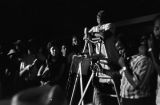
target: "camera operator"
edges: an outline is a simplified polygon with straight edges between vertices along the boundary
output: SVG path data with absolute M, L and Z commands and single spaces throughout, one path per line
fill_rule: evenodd
M 115 34 L 115 28 L 113 23 L 110 23 L 109 16 L 108 18 L 104 16 L 106 15 L 104 10 L 102 10 L 98 12 L 97 17 L 97 21 L 98 25 L 97 26 L 93 26 L 88 32 L 91 36 L 93 41 L 95 39 L 98 41 L 95 43 L 95 50 L 93 47 L 93 51 L 92 56 L 93 58 L 97 56 L 98 56 L 97 62 L 99 62 L 101 69 L 104 69 L 105 73 L 100 73 L 96 74 L 99 76 L 95 76 L 93 80 L 94 91 L 93 96 L 93 104 L 96 105 L 107 105 L 105 104 L 112 105 L 117 105 L 117 99 L 112 97 L 111 94 L 115 94 L 114 88 L 113 87 L 112 78 L 113 76 L 117 83 L 116 82 L 117 86 L 120 82 L 117 75 L 115 74 L 118 74 L 118 71 L 120 67 L 118 63 L 119 55 L 117 50 L 115 46 L 117 40 Z M 108 73 L 112 74 L 112 75 L 108 75 Z M 104 78 L 100 78 L 104 76 L 106 77 Z

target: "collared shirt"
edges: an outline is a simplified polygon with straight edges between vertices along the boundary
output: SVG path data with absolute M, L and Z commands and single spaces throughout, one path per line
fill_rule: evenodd
M 145 56 L 141 55 L 133 55 L 130 64 L 133 75 L 132 74 L 132 79 L 136 85 L 140 85 L 138 84 L 141 83 L 145 77 L 148 72 L 150 74 L 148 78 L 149 78 L 147 83 L 145 84 L 144 88 L 136 88 L 133 86 L 131 84 L 127 79 L 127 78 L 124 72 L 123 72 L 121 81 L 121 85 L 120 87 L 121 91 L 120 94 L 122 98 L 137 99 L 143 97 L 148 97 L 150 94 L 150 90 L 151 86 L 150 85 L 149 86 L 150 82 L 149 80 L 151 79 L 150 76 L 153 72 L 152 67 L 152 63 L 150 59 Z

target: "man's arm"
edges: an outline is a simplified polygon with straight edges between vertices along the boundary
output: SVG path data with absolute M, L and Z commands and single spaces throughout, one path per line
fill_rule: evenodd
M 154 67 L 157 73 L 160 75 L 160 63 L 159 65 L 158 61 L 155 57 L 152 51 L 153 50 L 150 50 L 150 54 L 153 64 Z
M 149 39 L 148 42 L 149 50 L 148 50 L 150 54 L 151 60 L 152 58 L 153 65 L 157 73 L 160 75 L 160 62 L 157 57 L 156 59 L 153 51 L 153 39 Z
M 135 81 L 133 80 L 134 76 L 130 74 L 128 70 L 126 69 L 127 70 L 123 70 L 125 71 L 121 73 L 125 73 L 124 74 L 130 84 L 135 88 L 137 87 Z
M 146 75 L 146 74 L 149 69 L 149 65 L 147 61 L 145 60 L 147 59 L 141 59 L 138 63 L 137 61 L 136 68 L 133 69 L 135 69 L 133 73 L 133 75 L 129 72 L 125 66 L 122 68 L 126 68 L 122 71 L 123 76 L 124 74 L 126 78 L 131 85 L 135 88 L 139 88 L 139 86 L 143 83 L 141 82 L 145 82 L 143 80 Z

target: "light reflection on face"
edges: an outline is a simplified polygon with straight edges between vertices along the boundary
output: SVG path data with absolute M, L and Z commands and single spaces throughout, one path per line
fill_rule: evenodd
M 63 44 L 61 48 L 62 52 L 65 51 L 66 51 L 66 46 L 64 45 Z
M 77 39 L 78 38 L 74 37 L 72 39 L 72 45 L 77 45 L 78 44 Z
M 101 18 L 99 17 L 97 17 L 97 21 L 98 25 L 99 25 L 103 24 L 101 22 Z
M 66 51 L 67 49 L 65 45 L 62 45 L 61 50 L 63 56 L 65 56 L 66 55 Z
M 50 53 L 52 56 L 56 56 L 56 49 L 52 46 L 50 49 Z
M 159 20 L 155 21 L 155 22 L 153 31 L 156 38 L 159 38 L 160 36 L 160 20 Z

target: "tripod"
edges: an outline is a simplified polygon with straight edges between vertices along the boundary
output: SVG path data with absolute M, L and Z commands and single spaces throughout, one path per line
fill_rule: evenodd
M 91 58 L 91 62 L 90 65 L 91 63 L 90 67 L 91 67 L 95 66 L 93 65 L 97 63 L 96 62 L 98 59 L 99 61 L 101 57 L 104 57 L 102 53 L 101 54 L 102 50 L 101 48 L 103 47 L 104 49 L 104 46 L 102 46 L 102 42 L 101 38 L 98 38 L 98 37 L 91 40 L 89 39 L 85 41 L 84 51 L 83 49 L 84 52 L 88 44 L 90 57 Z M 73 90 L 71 100 L 69 105 L 72 105 L 73 96 L 74 94 L 76 85 L 79 78 L 80 78 L 81 88 L 81 97 L 78 103 L 78 105 L 82 105 L 81 104 L 83 105 L 83 99 L 85 95 L 92 80 L 95 75 L 95 74 L 97 71 L 96 69 L 92 68 L 91 68 L 92 70 L 92 74 L 91 74 L 87 84 L 83 92 L 83 88 L 82 88 L 83 86 L 81 78 L 82 73 L 80 68 L 79 70 L 78 68 L 77 76 L 75 81 Z M 98 53 L 96 54 L 100 56 L 92 56 L 93 54 L 92 50 L 93 51 L 92 49 L 89 49 L 92 48 L 92 46 L 90 46 L 90 43 L 98 45 L 99 44 L 98 48 L 97 49 Z M 108 78 L 108 77 L 105 79 L 111 79 L 114 86 L 114 88 L 116 95 L 118 103 L 118 105 L 121 105 L 120 100 L 116 86 L 112 78 Z M 93 59 L 96 58 L 97 60 Z M 83 62 L 78 63 L 80 64 Z
M 96 72 L 92 70 L 92 73 L 89 79 L 84 91 L 78 104 L 79 105 L 81 104 L 84 97 L 91 82 L 94 76 L 95 73 Z
M 77 72 L 75 81 L 72 93 L 71 98 L 69 105 L 72 105 L 72 103 L 75 92 L 76 87 L 79 79 L 80 79 L 80 84 L 81 96 L 83 93 L 83 87 L 82 74 L 82 67 L 81 69 L 82 65 L 83 57 L 78 65 L 78 71 Z M 82 104 L 83 105 L 84 105 L 83 101 Z
M 79 63 L 78 65 L 78 69 L 76 77 L 74 84 L 74 85 L 71 97 L 69 104 L 70 105 L 72 105 L 73 98 L 75 93 L 75 91 L 77 84 L 77 83 L 80 78 L 80 84 L 81 96 L 82 98 L 83 92 L 83 88 L 82 73 L 82 67 L 81 69 L 82 65 L 83 57 L 82 59 Z M 85 52 L 87 47 L 88 47 L 89 54 L 91 57 L 92 50 L 89 40 L 86 38 L 88 37 L 87 32 L 87 28 L 85 28 L 84 32 L 85 30 L 84 34 L 85 32 L 84 40 L 85 38 L 85 42 L 84 47 L 82 53 L 84 53 Z M 74 57 L 73 57 L 71 66 L 72 68 L 73 62 Z M 85 102 L 81 101 L 82 105 L 84 105 L 84 103 Z
M 79 102 L 78 105 L 81 105 L 82 101 L 84 97 L 91 82 L 97 72 L 99 72 L 96 70 L 101 68 L 97 65 L 97 63 L 94 63 L 94 65 L 96 65 L 96 68 L 92 66 L 93 68 L 92 69 L 92 73 L 85 88 L 85 89 Z M 117 99 L 118 105 L 121 105 L 120 99 L 118 93 L 116 85 L 114 81 L 111 77 L 107 77 L 101 76 L 103 77 L 98 77 L 100 78 L 111 79 L 114 87 L 114 92 L 115 90 L 116 95 L 110 95 L 110 96 L 118 98 Z
M 103 43 L 101 39 L 99 38 L 94 38 L 95 40 L 92 39 L 92 41 L 89 41 L 94 44 L 100 43 L 99 47 L 98 51 L 99 49 L 98 53 L 99 52 L 98 56 L 91 56 L 91 57 L 92 60 L 90 60 L 94 62 L 91 62 L 91 67 L 92 67 L 98 63 L 95 63 L 99 60 L 103 59 L 103 56 L 101 52 L 102 50 L 102 43 Z M 78 105 L 81 105 L 81 101 L 82 102 L 85 95 L 89 86 L 97 71 L 96 68 L 92 68 L 92 73 L 85 88 L 85 89 L 79 102 Z M 120 100 L 118 93 L 117 88 L 114 81 L 112 77 L 98 77 L 100 78 L 111 79 L 113 84 L 115 93 L 117 95 L 114 95 L 115 97 L 116 96 L 118 104 L 119 105 L 121 105 Z M 93 61 L 94 58 L 95 58 L 97 59 Z M 112 97 L 113 95 L 109 95 Z M 99 67 L 98 69 L 100 69 Z

